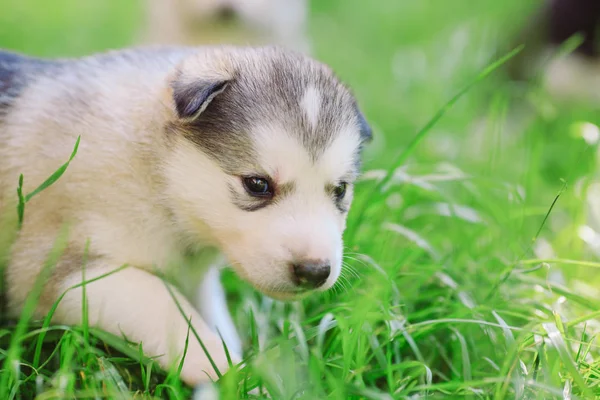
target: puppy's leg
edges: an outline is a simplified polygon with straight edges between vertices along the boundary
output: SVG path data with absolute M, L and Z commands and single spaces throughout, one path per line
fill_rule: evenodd
M 229 351 L 235 354 L 241 354 L 242 350 L 241 341 L 236 330 L 227 306 L 226 297 L 220 279 L 220 268 L 217 266 L 211 266 L 204 276 L 197 292 L 196 299 L 197 308 L 209 327 L 215 332 L 219 332 L 226 344 Z
M 159 356 L 159 362 L 163 368 L 167 369 L 182 356 L 188 329 L 188 323 L 181 314 L 162 280 L 146 271 L 130 267 L 86 285 L 89 324 L 117 335 L 123 334 L 130 340 L 142 343 L 144 351 L 148 356 Z M 186 316 L 191 319 L 191 324 L 196 330 L 221 373 L 225 372 L 229 366 L 220 338 L 212 332 L 198 313 L 180 294 L 174 292 Z M 201 346 L 190 331 L 189 342 L 181 376 L 184 381 L 191 385 L 218 378 Z M 61 302 L 54 316 L 56 322 L 68 324 L 80 324 L 82 320 L 82 293 L 79 289 L 69 291 Z M 86 281 L 117 269 L 116 266 L 111 268 L 97 264 L 86 267 Z M 64 291 L 70 287 L 81 282 L 81 272 L 74 272 L 60 283 L 60 289 Z M 230 352 L 234 363 L 240 361 L 234 352 Z

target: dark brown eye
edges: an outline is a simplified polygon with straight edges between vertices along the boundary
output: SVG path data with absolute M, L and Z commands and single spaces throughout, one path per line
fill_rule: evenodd
M 264 178 L 260 177 L 243 177 L 243 184 L 246 190 L 251 196 L 258 197 L 271 197 L 273 194 L 271 186 L 268 180 Z
M 345 196 L 347 188 L 347 184 L 346 182 L 342 182 L 334 188 L 334 196 L 339 200 L 343 199 L 344 195 Z

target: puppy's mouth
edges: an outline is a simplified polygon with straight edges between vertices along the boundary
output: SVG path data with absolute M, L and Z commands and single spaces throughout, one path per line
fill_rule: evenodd
M 261 293 L 276 300 L 287 301 L 293 301 L 302 299 L 315 292 L 317 290 L 311 290 L 299 287 L 294 287 L 291 283 L 282 287 L 278 285 L 271 286 L 262 284 L 251 279 L 249 279 L 248 274 L 240 271 L 237 273 L 248 283 Z
M 320 276 L 305 276 L 295 277 L 293 271 L 293 267 L 283 276 L 280 263 L 268 265 L 277 270 L 273 272 L 273 280 L 269 279 L 256 279 L 254 271 L 258 267 L 251 265 L 245 265 L 239 262 L 231 261 L 230 265 L 243 280 L 261 293 L 276 300 L 287 301 L 294 301 L 303 299 L 310 295 L 328 290 L 331 285 L 327 284 L 325 279 Z M 230 260 L 235 260 L 233 256 L 229 256 Z

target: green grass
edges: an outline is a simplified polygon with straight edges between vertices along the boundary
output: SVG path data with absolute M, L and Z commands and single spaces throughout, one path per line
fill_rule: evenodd
M 600 110 L 585 104 L 562 104 L 548 97 L 542 89 L 509 83 L 501 69 L 478 81 L 446 110 L 445 104 L 509 50 L 502 41 L 511 35 L 535 3 L 512 0 L 393 1 L 328 0 L 312 2 L 311 31 L 317 57 L 330 64 L 353 88 L 374 129 L 375 139 L 366 152 L 365 174 L 349 217 L 344 274 L 336 289 L 297 303 L 285 304 L 265 299 L 229 273 L 224 277 L 235 319 L 248 351 L 245 367 L 224 375 L 217 385 L 224 398 L 245 398 L 253 387 L 275 399 L 341 399 L 444 398 L 501 399 L 600 398 L 600 354 L 597 337 L 600 330 L 600 261 L 578 236 L 578 228 L 588 220 L 585 197 L 588 185 L 599 178 L 595 146 L 587 145 L 580 134 L 582 121 L 600 125 Z M 143 348 L 89 327 L 54 326 L 25 319 L 20 328 L 7 322 L 0 326 L 0 392 L 8 399 L 97 398 L 189 398 L 191 391 L 177 377 L 177 371 L 165 373 L 143 355 Z M 138 19 L 135 2 L 61 0 L 57 2 L 0 0 L 0 46 L 41 55 L 77 55 L 133 43 Z M 551 245 L 554 256 L 541 260 L 534 251 L 542 244 Z M 0 229 L 0 244 L 11 234 Z M 0 261 L 8 248 L 0 245 Z

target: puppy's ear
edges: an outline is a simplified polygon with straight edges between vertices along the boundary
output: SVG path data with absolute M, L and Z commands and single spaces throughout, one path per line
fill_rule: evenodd
M 200 80 L 192 82 L 188 82 L 184 83 L 176 80 L 172 84 L 173 94 L 173 98 L 178 116 L 187 121 L 193 121 L 205 110 L 213 99 L 225 90 L 229 82 L 228 80 Z
M 372 131 L 372 130 L 366 119 L 361 111 L 357 109 L 357 113 L 358 123 L 360 134 L 361 139 L 362 141 L 367 143 L 371 142 L 373 138 Z

